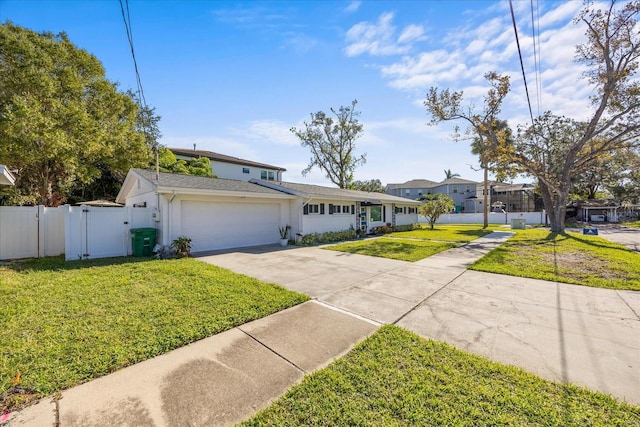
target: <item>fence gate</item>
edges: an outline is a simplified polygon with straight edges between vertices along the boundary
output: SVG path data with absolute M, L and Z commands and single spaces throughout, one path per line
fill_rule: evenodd
M 69 211 L 65 219 L 65 254 L 67 260 L 80 259 L 87 259 L 126 256 L 130 251 L 130 241 L 129 230 L 137 224 L 132 224 L 132 220 L 137 218 L 132 209 L 143 210 L 147 213 L 145 208 L 117 207 L 95 207 L 81 206 L 79 207 L 69 207 Z M 151 226 L 150 215 L 143 215 L 142 223 L 136 226 Z

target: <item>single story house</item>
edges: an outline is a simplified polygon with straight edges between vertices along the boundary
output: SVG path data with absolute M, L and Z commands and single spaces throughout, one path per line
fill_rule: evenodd
M 325 187 L 321 186 L 259 179 L 244 180 L 202 177 L 163 173 L 140 169 L 131 169 L 128 174 L 118 195 L 116 201 L 127 206 L 141 206 L 152 208 L 159 233 L 158 243 L 167 245 L 180 236 L 186 236 L 192 239 L 193 252 L 270 244 L 279 242 L 278 226 L 291 225 L 290 238 L 311 233 L 346 230 L 352 227 L 368 232 L 374 227 L 387 224 L 398 225 L 417 223 L 419 202 L 381 193 L 374 193 Z
M 7 185 L 11 186 L 15 185 L 15 178 L 12 174 L 10 170 L 4 165 L 0 165 L 0 185 Z

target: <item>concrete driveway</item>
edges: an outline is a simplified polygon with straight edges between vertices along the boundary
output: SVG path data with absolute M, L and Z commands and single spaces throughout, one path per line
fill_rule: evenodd
M 640 405 L 640 292 L 607 290 L 470 271 L 465 270 L 470 264 L 510 237 L 510 233 L 497 232 L 459 248 L 453 249 L 414 263 L 330 251 L 319 248 L 267 247 L 203 254 L 200 260 L 305 293 L 324 303 L 380 323 L 393 323 L 413 331 L 426 338 L 437 339 L 496 361 L 521 367 L 550 380 L 572 383 L 607 393 L 627 402 Z

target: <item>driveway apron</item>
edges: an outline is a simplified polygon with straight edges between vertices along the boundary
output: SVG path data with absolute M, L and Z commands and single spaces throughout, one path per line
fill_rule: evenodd
M 633 404 L 640 404 L 640 292 L 608 290 L 471 271 L 466 268 L 512 235 L 507 232 L 495 232 L 458 248 L 452 249 L 414 263 L 325 250 L 321 248 L 251 249 L 204 255 L 201 260 L 308 294 L 317 300 L 377 322 L 396 324 L 427 338 L 443 341 L 499 362 L 517 366 L 551 380 L 575 384 L 606 393 Z

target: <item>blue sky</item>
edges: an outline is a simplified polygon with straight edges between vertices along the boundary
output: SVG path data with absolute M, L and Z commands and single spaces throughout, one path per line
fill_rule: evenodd
M 347 105 L 357 98 L 365 133 L 357 142 L 357 152 L 367 154 L 367 164 L 356 169 L 356 180 L 380 179 L 383 184 L 404 182 L 411 179 L 443 180 L 446 168 L 468 179 L 481 181 L 481 173 L 470 168 L 478 164 L 467 143 L 451 141 L 451 125 L 431 126 L 422 101 L 430 86 L 460 90 L 478 105 L 486 89 L 484 74 L 493 70 L 511 75 L 512 89 L 501 114 L 513 125 L 528 122 L 528 112 L 508 1 L 276 1 L 272 2 L 176 1 L 150 1 L 128 0 L 136 55 L 147 102 L 161 115 L 162 145 L 203 149 L 285 167 L 284 180 L 325 185 L 330 184 L 318 169 L 302 177 L 310 155 L 289 131 L 290 126 L 301 127 L 311 112 Z M 584 42 L 584 27 L 570 22 L 582 6 L 582 1 L 533 1 L 534 21 L 539 31 L 539 74 L 535 73 L 531 2 L 526 0 L 513 1 L 534 114 L 548 110 L 580 119 L 588 115 L 590 88 L 580 77 L 582 69 L 573 62 L 575 44 Z M 135 74 L 118 0 L 84 1 L 0 0 L 0 21 L 8 21 L 37 31 L 66 32 L 72 42 L 101 59 L 109 79 L 120 83 L 122 89 L 135 88 Z

